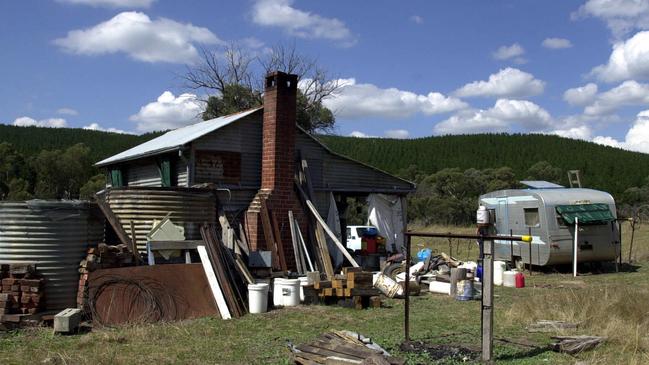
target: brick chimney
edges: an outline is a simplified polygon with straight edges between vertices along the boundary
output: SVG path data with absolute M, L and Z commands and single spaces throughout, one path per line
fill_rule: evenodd
M 303 210 L 294 190 L 295 162 L 297 76 L 277 71 L 267 75 L 265 81 L 263 120 L 262 146 L 261 187 L 249 208 L 246 216 L 249 245 L 252 250 L 272 250 L 265 241 L 262 224 L 258 214 L 261 200 L 265 201 L 266 205 L 276 218 L 281 234 L 285 257 L 289 268 L 295 268 L 288 215 L 290 209 L 298 221 L 305 222 Z

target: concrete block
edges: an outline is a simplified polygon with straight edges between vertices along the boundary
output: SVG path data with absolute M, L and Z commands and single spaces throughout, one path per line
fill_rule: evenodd
M 76 331 L 81 321 L 82 316 L 81 309 L 75 308 L 68 308 L 55 315 L 54 320 L 54 333 L 71 333 Z

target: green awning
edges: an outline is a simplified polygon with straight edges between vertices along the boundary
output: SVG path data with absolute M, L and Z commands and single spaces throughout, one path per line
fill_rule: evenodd
M 578 224 L 582 225 L 597 224 L 603 224 L 615 220 L 615 218 L 610 210 L 609 205 L 601 203 L 599 204 L 589 204 L 567 205 L 560 205 L 556 206 L 556 211 L 568 225 L 574 225 L 576 217 L 578 220 Z

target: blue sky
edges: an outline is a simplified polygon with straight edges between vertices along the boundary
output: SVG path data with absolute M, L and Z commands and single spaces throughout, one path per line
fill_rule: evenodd
M 7 0 L 0 2 L 0 123 L 98 129 L 137 133 L 176 127 L 195 122 L 202 106 L 195 100 L 203 96 L 184 88 L 179 76 L 196 60 L 198 47 L 222 51 L 224 43 L 237 42 L 249 51 L 262 53 L 276 44 L 294 44 L 300 53 L 317 59 L 343 87 L 324 103 L 337 114 L 336 133 L 343 135 L 413 138 L 432 135 L 489 132 L 551 133 L 649 153 L 649 0 L 475 1 L 354 1 L 252 0 L 221 2 L 196 0 Z

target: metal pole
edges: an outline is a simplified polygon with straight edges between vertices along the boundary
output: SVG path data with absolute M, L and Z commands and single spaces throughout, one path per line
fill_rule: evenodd
M 529 248 L 529 273 L 531 277 L 532 275 L 532 242 L 531 242 L 528 244 Z M 528 234 L 531 238 L 531 227 L 529 227 L 528 230 Z
M 510 241 L 510 261 L 511 261 L 513 265 L 514 263 L 513 246 L 513 241 Z M 513 236 L 513 230 L 510 229 L 510 237 Z
M 632 230 L 631 234 L 630 247 L 629 252 L 628 261 L 629 265 L 631 263 L 632 255 L 633 243 L 634 239 L 635 227 L 636 220 L 636 216 L 635 214 L 632 218 L 631 223 L 631 230 Z
M 575 217 L 575 227 L 574 231 L 575 231 L 574 237 L 573 254 L 573 277 L 577 277 L 577 272 L 578 252 L 578 217 Z
M 494 273 L 493 250 L 493 241 L 489 240 L 480 239 L 483 250 L 483 282 L 481 314 L 482 330 L 482 361 L 488 363 L 492 363 L 493 353 L 493 287 Z
M 409 271 L 411 259 L 411 236 L 407 234 L 406 243 L 406 254 L 405 283 L 404 290 L 405 300 L 405 304 L 404 329 L 405 341 L 409 341 L 409 306 L 410 302 L 409 297 Z

